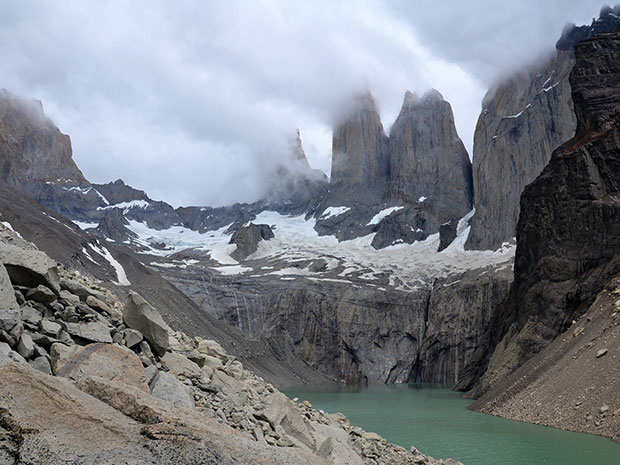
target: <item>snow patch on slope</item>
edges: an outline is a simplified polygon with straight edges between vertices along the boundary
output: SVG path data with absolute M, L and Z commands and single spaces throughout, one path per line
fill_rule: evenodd
M 241 265 L 229 255 L 237 248 L 235 244 L 229 244 L 230 235 L 225 233 L 231 225 L 202 234 L 179 226 L 160 231 L 149 228 L 145 223 L 129 220 L 129 227 L 137 236 L 137 241 L 147 247 L 152 255 L 167 256 L 185 249 L 191 248 L 203 251 L 220 264 L 214 269 L 223 274 L 230 275 L 250 272 L 285 277 L 290 277 L 353 280 L 363 280 L 370 285 L 388 277 L 390 286 L 404 290 L 413 290 L 435 278 L 484 266 L 510 264 L 514 256 L 514 246 L 504 247 L 497 251 L 465 251 L 464 245 L 470 230 L 468 223 L 475 211 L 472 211 L 460 221 L 457 227 L 457 239 L 447 248 L 438 254 L 439 234 L 433 234 L 425 240 L 411 244 L 401 243 L 377 251 L 371 245 L 375 234 L 340 242 L 333 236 L 320 236 L 314 228 L 316 220 L 303 216 L 285 216 L 273 211 L 263 211 L 252 221 L 257 224 L 269 224 L 276 236 L 268 241 L 260 241 L 257 250 Z M 167 248 L 161 249 L 153 245 L 164 243 Z M 316 263 L 324 261 L 324 266 L 312 267 Z M 252 268 L 254 259 L 258 263 Z
M 99 246 L 98 247 L 89 242 L 89 246 L 92 250 L 100 255 L 107 260 L 114 269 L 117 275 L 117 280 L 116 284 L 123 286 L 130 286 L 131 284 L 127 277 L 126 273 L 123 267 L 112 255 L 106 247 Z
M 76 221 L 78 220 L 73 220 L 71 221 L 81 229 L 84 230 L 97 228 L 99 225 L 99 223 L 95 223 Z
M 342 206 L 338 206 L 340 207 L 328 207 L 323 213 L 320 218 L 320 219 L 324 220 L 341 215 L 345 213 L 350 210 L 350 207 Z
M 118 208 L 123 209 L 126 211 L 133 208 L 140 208 L 145 209 L 149 206 L 149 202 L 142 200 L 135 200 L 127 202 L 123 202 L 116 204 L 108 205 L 104 207 L 98 207 L 97 210 L 107 210 L 113 208 Z
M 0 223 L 3 225 L 8 229 L 17 235 L 18 237 L 23 238 L 19 232 L 14 229 L 10 223 L 6 221 L 3 221 L 1 222 Z
M 373 217 L 367 225 L 367 226 L 374 225 L 379 223 L 385 218 L 391 215 L 391 214 L 404 208 L 403 206 L 395 206 L 397 207 L 393 207 L 387 208 L 382 210 Z

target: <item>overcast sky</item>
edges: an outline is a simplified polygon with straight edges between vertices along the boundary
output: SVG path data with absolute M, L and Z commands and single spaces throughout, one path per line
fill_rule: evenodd
M 453 105 L 458 131 L 471 153 L 473 133 L 483 94 L 497 78 L 552 49 L 566 22 L 589 23 L 603 4 L 595 0 L 446 1 L 430 0 L 377 1 L 289 0 L 208 1 L 122 0 L 90 1 L 0 0 L 0 86 L 20 96 L 42 100 L 46 113 L 72 138 L 75 160 L 91 182 L 107 182 L 120 178 L 155 197 L 177 205 L 216 205 L 255 200 L 262 194 L 264 175 L 288 149 L 288 141 L 298 127 L 311 165 L 328 173 L 331 159 L 331 133 L 334 116 L 354 93 L 371 89 L 379 105 L 386 132 L 394 121 L 406 90 L 420 93 L 434 86 Z

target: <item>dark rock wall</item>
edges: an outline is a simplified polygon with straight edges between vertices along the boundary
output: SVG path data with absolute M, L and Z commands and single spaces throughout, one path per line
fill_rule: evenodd
M 489 367 L 476 393 L 483 392 L 543 348 L 585 311 L 612 276 L 620 270 L 620 33 L 611 33 L 584 40 L 575 47 L 576 63 L 570 77 L 578 123 L 577 135 L 554 152 L 550 162 L 539 177 L 525 189 L 521 201 L 521 214 L 518 225 L 514 283 L 509 298 L 498 314 L 494 329 L 495 349 L 490 359 Z

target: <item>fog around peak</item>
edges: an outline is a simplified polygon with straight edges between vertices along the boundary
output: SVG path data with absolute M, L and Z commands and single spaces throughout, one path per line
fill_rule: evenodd
M 72 139 L 75 159 L 87 178 L 96 183 L 122 178 L 129 184 L 176 205 L 218 205 L 255 200 L 267 191 L 270 174 L 290 155 L 291 141 L 299 127 L 304 149 L 311 167 L 330 172 L 332 124 L 355 95 L 371 90 L 387 132 L 396 118 L 407 89 L 420 95 L 435 87 L 453 107 L 458 130 L 470 153 L 475 124 L 486 89 L 499 75 L 553 47 L 566 22 L 587 23 L 600 11 L 601 4 L 589 0 L 433 2 L 380 1 L 376 0 L 299 2 L 281 0 L 209 2 L 123 1 L 53 2 L 49 0 L 3 2 L 0 17 L 0 44 L 4 54 L 0 64 L 0 86 L 24 98 L 41 100 L 48 116 Z

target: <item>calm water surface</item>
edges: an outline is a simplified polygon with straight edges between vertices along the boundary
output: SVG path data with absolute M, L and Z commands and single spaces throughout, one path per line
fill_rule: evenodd
M 453 458 L 461 461 L 466 465 L 620 465 L 620 445 L 610 440 L 591 435 L 568 432 L 499 418 L 467 410 L 470 400 L 462 399 L 460 394 L 447 389 L 427 386 L 380 386 L 364 388 L 341 388 L 334 390 L 304 388 L 284 391 L 291 398 L 297 397 L 310 401 L 315 408 L 330 412 L 343 412 L 353 424 L 361 426 L 364 430 L 377 432 L 391 442 L 407 448 L 414 444 L 424 454 L 439 458 Z

